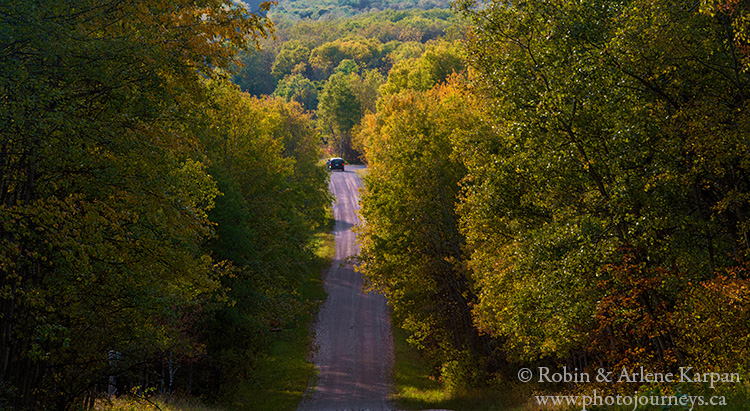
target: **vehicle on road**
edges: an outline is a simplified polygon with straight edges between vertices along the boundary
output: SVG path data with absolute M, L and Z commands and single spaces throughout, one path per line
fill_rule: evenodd
M 335 157 L 330 159 L 327 162 L 329 171 L 331 170 L 338 169 L 342 171 L 344 171 L 344 162 L 343 158 Z

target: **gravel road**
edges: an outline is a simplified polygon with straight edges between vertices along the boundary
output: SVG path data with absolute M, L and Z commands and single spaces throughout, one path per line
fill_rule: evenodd
M 346 258 L 357 254 L 359 250 L 355 243 L 355 235 L 350 229 L 359 222 L 357 214 L 359 207 L 358 196 L 361 180 L 355 170 L 363 167 L 346 165 L 346 172 L 332 171 L 330 187 L 337 200 L 334 207 L 336 252 L 332 266 L 324 278 L 327 300 L 322 304 L 315 326 L 315 343 L 317 350 L 313 356 L 319 372 L 317 380 L 312 382 L 308 390 L 309 394 L 299 407 L 298 411 L 382 411 L 395 409 L 388 397 L 392 393 L 393 343 L 390 325 L 389 311 L 384 296 L 362 291 L 363 279 Z

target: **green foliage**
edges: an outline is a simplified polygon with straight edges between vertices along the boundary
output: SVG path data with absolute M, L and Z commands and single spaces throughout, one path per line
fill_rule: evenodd
M 352 91 L 356 96 L 360 106 L 360 110 L 362 114 L 372 113 L 376 113 L 376 107 L 379 96 L 379 89 L 385 80 L 378 70 L 366 70 L 360 74 L 352 75 L 350 84 Z
M 374 39 L 356 38 L 348 38 L 325 43 L 313 49 L 310 54 L 309 63 L 312 69 L 314 78 L 320 80 L 330 77 L 341 64 L 344 60 L 350 60 L 359 65 L 371 67 L 376 67 L 380 66 L 380 45 L 378 41 Z
M 470 61 L 477 74 L 476 85 L 492 99 L 493 133 L 460 135 L 456 145 L 469 169 L 459 210 L 471 257 L 470 265 L 480 298 L 475 310 L 476 321 L 485 331 L 508 339 L 508 351 L 519 358 L 566 357 L 585 350 L 614 365 L 648 364 L 667 368 L 682 364 L 707 366 L 747 363 L 736 350 L 717 350 L 698 341 L 710 341 L 711 327 L 695 332 L 676 320 L 695 310 L 726 326 L 733 345 L 742 346 L 747 306 L 737 306 L 735 321 L 727 321 L 715 304 L 748 296 L 742 287 L 747 248 L 748 204 L 747 69 L 743 51 L 731 33 L 735 21 L 726 11 L 711 17 L 688 5 L 667 1 L 594 2 L 583 5 L 560 0 L 518 4 L 496 2 L 478 10 L 471 1 L 459 6 L 473 21 Z M 738 275 L 709 302 L 728 269 Z
M 252 50 L 239 54 L 239 67 L 236 68 L 232 77 L 232 81 L 239 86 L 244 91 L 254 95 L 270 95 L 276 87 L 278 79 L 273 75 L 273 68 L 275 56 L 272 48 L 268 47 L 268 42 L 264 42 L 264 48 L 261 50 Z
M 479 7 L 471 0 L 455 6 L 472 23 L 466 56 L 456 43 L 387 42 L 388 58 L 401 58 L 390 71 L 375 114 L 364 117 L 353 145 L 364 152 L 370 168 L 362 210 L 366 224 L 359 230 L 364 271 L 373 288 L 384 292 L 393 306 L 397 322 L 411 333 L 410 341 L 439 359 L 446 382 L 483 378 L 468 371 L 471 365 L 502 374 L 504 362 L 563 361 L 594 367 L 601 364 L 671 370 L 681 365 L 746 369 L 750 189 L 747 105 L 748 79 L 745 6 L 732 1 L 706 2 L 701 8 L 670 1 L 574 2 L 554 0 L 528 3 L 489 2 Z M 471 87 L 436 86 L 467 65 Z M 446 283 L 458 288 L 463 300 L 452 304 Z M 479 345 L 474 327 L 485 334 Z
M 358 240 L 361 246 L 361 268 L 370 287 L 385 294 L 394 310 L 394 322 L 409 332 L 411 343 L 427 351 L 444 369 L 443 378 L 457 386 L 469 383 L 475 377 L 462 372 L 469 368 L 479 375 L 485 371 L 482 365 L 470 359 L 472 352 L 483 351 L 491 346 L 473 328 L 470 308 L 476 299 L 462 265 L 464 238 L 458 231 L 458 216 L 453 209 L 459 193 L 458 182 L 464 177 L 466 170 L 461 162 L 453 156 L 452 135 L 458 130 L 477 127 L 476 114 L 459 85 L 436 86 L 427 92 L 405 90 L 397 94 L 383 96 L 377 113 L 366 117 L 359 135 L 370 168 L 362 198 L 362 217 L 368 223 L 358 229 Z
M 506 362 L 573 362 L 587 366 L 646 366 L 655 371 L 681 366 L 748 368 L 750 205 L 748 6 L 735 0 L 714 0 L 687 5 L 673 0 L 490 2 L 459 1 L 454 8 L 473 24 L 463 43 L 450 28 L 456 21 L 440 2 L 358 0 L 286 1 L 271 9 L 278 37 L 261 42 L 272 27 L 262 16 L 270 4 L 252 4 L 261 14 L 219 1 L 63 2 L 10 0 L 0 6 L 0 355 L 2 403 L 19 408 L 63 409 L 87 405 L 115 374 L 119 391 L 136 386 L 188 391 L 212 398 L 233 398 L 239 382 L 268 391 L 249 377 L 276 378 L 268 366 L 286 345 L 276 337 L 304 324 L 317 299 L 304 294 L 316 263 L 314 234 L 327 218 L 327 173 L 319 163 L 321 137 L 348 161 L 363 155 L 369 164 L 359 232 L 362 266 L 370 287 L 387 295 L 396 321 L 430 360 L 444 390 L 455 399 L 492 375 L 508 373 Z M 223 78 L 233 66 L 235 88 Z M 393 11 L 420 6 L 431 10 Z
M 191 335 L 191 319 L 218 284 L 211 271 L 211 262 L 200 247 L 211 227 L 206 215 L 217 193 L 215 183 L 207 176 L 187 115 L 203 95 L 200 78 L 212 75 L 214 67 L 229 67 L 236 50 L 247 45 L 247 38 L 266 33 L 268 22 L 237 7 L 225 7 L 218 1 L 75 2 L 34 1 L 28 2 L 3 2 L 0 11 L 0 148 L 0 307 L 3 396 L 16 408 L 62 409 L 79 400 L 117 368 L 123 371 L 168 351 L 183 359 L 201 355 L 202 347 Z
M 380 92 L 386 94 L 392 94 L 404 89 L 410 89 L 426 91 L 439 83 L 446 81 L 452 74 L 462 72 L 465 67 L 457 44 L 451 44 L 445 41 L 429 43 L 423 53 L 417 50 L 418 57 L 401 60 L 389 71 L 388 80 Z M 411 43 L 405 43 L 407 50 L 401 50 L 402 55 L 409 55 L 412 51 Z
M 393 0 L 389 1 L 381 0 L 281 0 L 270 10 L 271 16 L 274 20 L 281 18 L 316 20 L 321 19 L 332 20 L 355 16 L 362 13 L 368 13 L 387 10 L 401 10 L 420 9 L 424 10 L 439 9 L 446 10 L 451 2 L 444 0 Z
M 30 3 L 6 2 L 0 7 L 1 61 L 0 110 L 2 126 L 0 152 L 0 269 L 2 273 L 0 345 L 4 401 L 19 408 L 63 408 L 91 401 L 115 374 L 118 392 L 136 386 L 189 391 L 212 397 L 226 393 L 232 382 L 247 377 L 274 339 L 272 330 L 293 327 L 312 306 L 297 292 L 309 276 L 309 262 L 316 260 L 309 242 L 329 203 L 325 170 L 318 165 L 319 137 L 299 103 L 309 110 L 317 109 L 318 89 L 325 95 L 320 124 L 327 124 L 339 141 L 347 141 L 363 113 L 376 111 L 377 91 L 393 58 L 388 56 L 403 41 L 426 41 L 444 33 L 451 15 L 445 10 L 376 13 L 340 22 L 310 22 L 291 27 L 281 16 L 277 42 L 263 39 L 271 30 L 270 22 L 262 17 L 270 4 L 252 4 L 259 14 L 219 1 L 78 2 L 74 5 L 37 0 Z M 217 79 L 234 67 L 233 81 L 253 95 L 275 94 L 283 99 L 251 97 Z M 264 50 L 247 51 L 248 46 L 263 44 Z
M 359 123 L 362 114 L 362 106 L 352 86 L 353 81 L 360 77 L 355 73 L 347 73 L 352 70 L 351 60 L 344 60 L 339 66 L 336 73 L 331 76 L 324 86 L 319 98 L 318 115 L 322 124 L 323 131 L 330 135 L 333 139 L 332 144 L 336 149 L 339 155 L 352 160 L 358 156 L 351 149 L 351 131 L 355 125 Z
M 106 400 L 99 400 L 95 407 L 96 410 L 117 411 L 135 411 L 150 410 L 173 411 L 224 411 L 220 408 L 205 406 L 198 401 L 189 399 L 173 398 L 148 398 L 136 396 L 127 396 Z
M 258 99 L 222 82 L 210 83 L 214 98 L 204 112 L 208 119 L 202 139 L 211 163 L 210 170 L 223 194 L 216 201 L 216 206 L 209 216 L 216 225 L 216 236 L 208 245 L 217 259 L 227 262 L 222 283 L 231 304 L 221 309 L 207 322 L 208 354 L 217 364 L 223 379 L 211 382 L 215 389 L 230 393 L 250 372 L 271 341 L 272 331 L 296 326 L 300 315 L 308 311 L 297 291 L 309 278 L 308 263 L 316 259 L 310 241 L 317 227 L 326 221 L 325 209 L 331 200 L 327 190 L 327 172 L 318 164 L 319 148 L 310 121 L 298 105 L 271 98 Z
M 741 63 L 746 66 L 750 63 L 750 49 L 748 43 L 750 39 L 750 7 L 747 3 L 736 0 L 706 0 L 701 2 L 700 7 L 701 12 L 707 15 L 720 18 L 731 29 L 726 32 L 727 40 L 734 43 L 740 53 L 736 56 L 744 61 Z
M 234 65 L 234 56 L 271 29 L 266 19 L 220 1 L 58 2 L 40 1 L 3 3 L 0 7 L 0 262 L 0 344 L 3 403 L 18 409 L 64 409 L 89 405 L 115 375 L 118 393 L 131 387 L 191 390 L 190 381 L 228 382 L 237 365 L 221 368 L 233 359 L 249 366 L 268 345 L 270 329 L 295 323 L 300 313 L 308 310 L 295 293 L 309 262 L 316 259 L 309 245 L 315 228 L 323 222 L 329 201 L 325 170 L 318 165 L 319 150 L 310 120 L 297 105 L 276 100 L 256 100 L 223 83 L 220 72 Z M 205 394 L 216 394 L 217 385 L 202 385 Z M 269 64 L 267 56 L 250 62 L 254 66 Z
M 282 19 L 276 26 L 276 42 L 262 41 L 263 50 L 240 54 L 241 66 L 232 80 L 244 90 L 256 96 L 273 94 L 302 103 L 309 111 L 317 108 L 317 99 L 312 92 L 311 83 L 319 90 L 344 60 L 352 60 L 360 69 L 377 70 L 382 74 L 387 72 L 393 64 L 407 58 L 417 58 L 426 50 L 423 42 L 428 42 L 444 34 L 452 24 L 450 12 L 445 10 L 412 10 L 405 12 L 374 12 L 353 18 L 329 21 L 305 21 L 293 23 Z
M 405 58 L 420 58 L 427 48 L 428 52 L 412 75 L 426 89 L 443 80 L 454 71 L 459 71 L 463 68 L 456 45 L 435 41 L 428 48 L 421 42 L 429 42 L 445 33 L 452 23 L 450 11 L 442 10 L 414 10 L 402 12 L 389 11 L 370 13 L 348 19 L 317 21 L 302 21 L 294 23 L 281 18 L 277 33 L 280 40 L 272 70 L 274 76 L 279 80 L 274 95 L 299 102 L 308 110 L 314 110 L 319 120 L 318 128 L 328 144 L 330 153 L 343 156 L 356 162 L 360 154 L 352 141 L 352 131 L 366 112 L 375 112 L 379 89 L 384 80 L 383 74 Z M 402 66 L 411 68 L 412 61 L 405 61 Z
M 320 274 L 330 266 L 335 250 L 335 241 L 328 225 L 320 228 L 313 242 L 318 252 L 318 259 L 309 268 L 307 272 L 309 279 L 299 290 L 301 299 L 310 307 L 301 318 L 299 324 L 294 328 L 277 331 L 278 336 L 265 354 L 259 358 L 250 378 L 240 383 L 231 399 L 232 409 L 250 407 L 255 410 L 295 410 L 299 404 L 317 370 L 314 364 L 309 361 L 310 350 L 313 350 L 312 337 L 309 331 L 318 305 L 325 300 L 326 295 Z
M 448 29 L 456 23 L 454 16 L 449 10 L 435 9 L 431 10 L 384 11 L 368 13 L 344 19 L 306 20 L 297 21 L 284 18 L 273 18 L 280 40 L 295 39 L 312 48 L 319 46 L 325 43 L 348 38 L 359 38 L 374 39 L 384 44 L 394 41 L 405 42 L 409 41 L 424 42 L 438 38 L 447 33 Z
M 291 40 L 284 43 L 276 56 L 270 73 L 277 79 L 282 79 L 287 75 L 304 73 L 307 69 L 307 64 L 310 57 L 311 50 L 299 41 L 295 40 Z
M 319 91 L 315 83 L 299 74 L 296 74 L 287 76 L 279 82 L 276 89 L 272 95 L 283 98 L 288 101 L 293 101 L 298 103 L 307 110 L 313 111 L 317 109 Z

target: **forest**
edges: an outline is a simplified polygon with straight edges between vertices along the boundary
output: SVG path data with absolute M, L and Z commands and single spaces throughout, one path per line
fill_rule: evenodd
M 467 28 L 458 50 L 465 68 L 426 87 L 388 87 L 417 74 L 391 70 L 374 112 L 365 116 L 355 137 L 370 167 L 362 202 L 364 223 L 359 229 L 362 267 L 371 287 L 387 295 L 397 323 L 409 331 L 411 342 L 433 357 L 441 380 L 453 387 L 517 383 L 519 369 L 544 367 L 590 372 L 638 368 L 664 374 L 688 367 L 706 372 L 747 374 L 750 342 L 750 216 L 750 151 L 748 101 L 750 70 L 748 4 L 722 0 L 687 3 L 667 0 L 494 2 L 481 3 L 458 1 L 452 6 Z M 664 383 L 637 388 L 669 395 L 708 388 L 700 385 Z M 601 391 L 633 393 L 634 385 L 598 386 Z M 718 386 L 717 392 L 747 391 L 746 384 Z M 572 384 L 562 390 L 590 389 Z
M 227 79 L 238 51 L 253 46 L 271 31 L 270 20 L 240 8 L 227 8 L 222 1 L 3 1 L 0 12 L 0 114 L 0 274 L 0 409 L 82 409 L 108 393 L 184 392 L 215 400 L 247 376 L 277 330 L 294 325 L 309 308 L 298 291 L 318 271 L 314 234 L 328 222 L 327 172 L 320 165 L 320 147 L 309 116 L 297 103 L 243 93 Z
M 329 229 L 331 199 L 323 158 L 333 156 L 367 164 L 358 237 L 360 269 L 370 289 L 386 295 L 394 321 L 430 365 L 431 376 L 449 391 L 513 388 L 519 368 L 564 367 L 591 372 L 642 367 L 659 374 L 690 366 L 698 372 L 741 373 L 745 382 L 750 368 L 750 154 L 750 6 L 737 0 L 625 0 L 502 2 L 287 0 L 277 4 L 204 0 L 82 0 L 67 2 L 6 0 L 0 6 L 0 409 L 86 409 L 113 390 L 147 397 L 148 393 L 181 392 L 220 405 L 248 378 L 283 330 L 302 326 L 317 304 L 300 292 L 319 277 L 318 234 Z M 709 388 L 657 383 L 644 388 L 668 393 Z M 710 387 L 718 393 L 750 392 L 746 384 Z M 632 392 L 632 384 L 601 386 L 601 390 Z M 573 384 L 544 387 L 571 393 L 580 388 Z

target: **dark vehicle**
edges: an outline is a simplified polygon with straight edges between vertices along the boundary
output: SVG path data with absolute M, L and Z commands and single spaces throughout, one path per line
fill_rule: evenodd
M 335 157 L 337 158 L 332 158 L 328 160 L 327 165 L 328 163 L 328 169 L 330 170 L 339 169 L 344 172 L 344 160 L 341 158 Z

